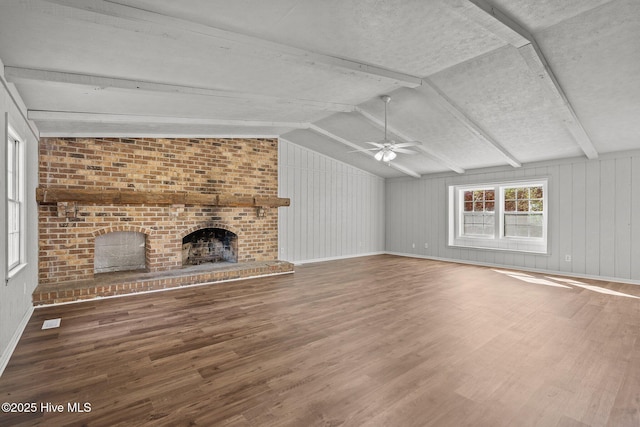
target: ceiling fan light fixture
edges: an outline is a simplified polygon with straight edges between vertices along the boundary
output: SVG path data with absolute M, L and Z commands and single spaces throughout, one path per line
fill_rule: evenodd
M 382 156 L 382 160 L 385 162 L 389 162 L 397 157 L 397 154 L 393 151 L 388 150 L 390 151 L 385 151 L 383 155 Z
M 383 150 L 381 150 L 376 153 L 374 157 L 377 161 L 382 161 L 384 153 Z

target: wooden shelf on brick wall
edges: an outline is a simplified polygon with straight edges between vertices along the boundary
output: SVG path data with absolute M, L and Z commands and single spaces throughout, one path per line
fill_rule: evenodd
M 44 188 L 40 187 L 36 189 L 36 202 L 43 204 L 53 204 L 61 202 L 72 202 L 101 205 L 149 204 L 168 205 L 201 205 L 227 207 L 275 207 L 290 206 L 290 198 L 255 196 L 237 196 L 226 194 L 208 194 L 180 192 L 138 191 L 122 189 L 100 190 L 72 189 Z

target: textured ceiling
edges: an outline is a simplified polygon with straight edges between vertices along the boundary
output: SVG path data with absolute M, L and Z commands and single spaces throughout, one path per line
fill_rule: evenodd
M 16 89 L 42 136 L 277 136 L 320 152 L 383 177 L 410 176 L 504 165 L 517 167 L 530 162 L 580 156 L 595 158 L 602 153 L 640 148 L 640 2 L 636 0 L 427 0 L 276 0 L 267 2 L 255 0 L 216 1 L 206 0 L 7 0 L 0 2 L 0 56 L 6 81 Z M 388 108 L 388 138 L 398 142 L 417 141 L 416 154 L 400 154 L 389 166 L 375 161 L 372 152 L 356 151 L 384 138 L 384 105 L 379 96 L 392 95 Z

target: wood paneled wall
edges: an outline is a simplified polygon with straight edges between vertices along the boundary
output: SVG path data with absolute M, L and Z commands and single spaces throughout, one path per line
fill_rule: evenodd
M 384 179 L 331 158 L 281 139 L 279 145 L 279 196 L 291 198 L 290 208 L 279 208 L 279 259 L 295 262 L 332 259 L 384 252 L 385 210 L 384 206 L 385 194 Z
M 538 164 L 517 169 L 509 168 L 497 168 L 458 175 L 441 175 L 419 179 L 392 179 L 386 181 L 386 217 L 391 220 L 386 221 L 386 248 L 387 252 L 543 270 L 630 281 L 640 281 L 640 191 L 640 151 L 610 155 L 603 155 L 597 160 L 572 159 Z M 549 255 L 537 255 L 512 252 L 447 247 L 447 186 L 454 184 L 480 183 L 528 178 L 549 177 Z
M 37 206 L 35 202 L 34 195 L 37 184 L 37 164 L 38 146 L 37 133 L 26 120 L 26 109 L 14 89 L 9 89 L 3 75 L 4 67 L 0 61 L 0 133 L 2 137 L 0 144 L 0 201 L 0 260 L 0 276 L 3 280 L 0 284 L 0 376 L 32 312 L 31 294 L 38 284 L 37 275 L 37 255 L 38 247 Z M 10 125 L 23 142 L 25 188 L 24 189 L 24 239 L 23 244 L 25 265 L 9 278 L 7 268 L 7 250 L 6 180 L 6 165 L 7 129 Z

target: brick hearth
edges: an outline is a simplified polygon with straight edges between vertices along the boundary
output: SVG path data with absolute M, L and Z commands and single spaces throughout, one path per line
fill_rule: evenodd
M 177 288 L 197 284 L 209 284 L 217 282 L 277 274 L 293 273 L 293 264 L 282 261 L 263 261 L 265 262 L 233 263 L 216 266 L 205 264 L 167 272 L 125 272 L 98 274 L 92 279 L 72 282 L 39 285 L 33 293 L 33 304 L 37 306 L 62 303 L 150 291 Z

